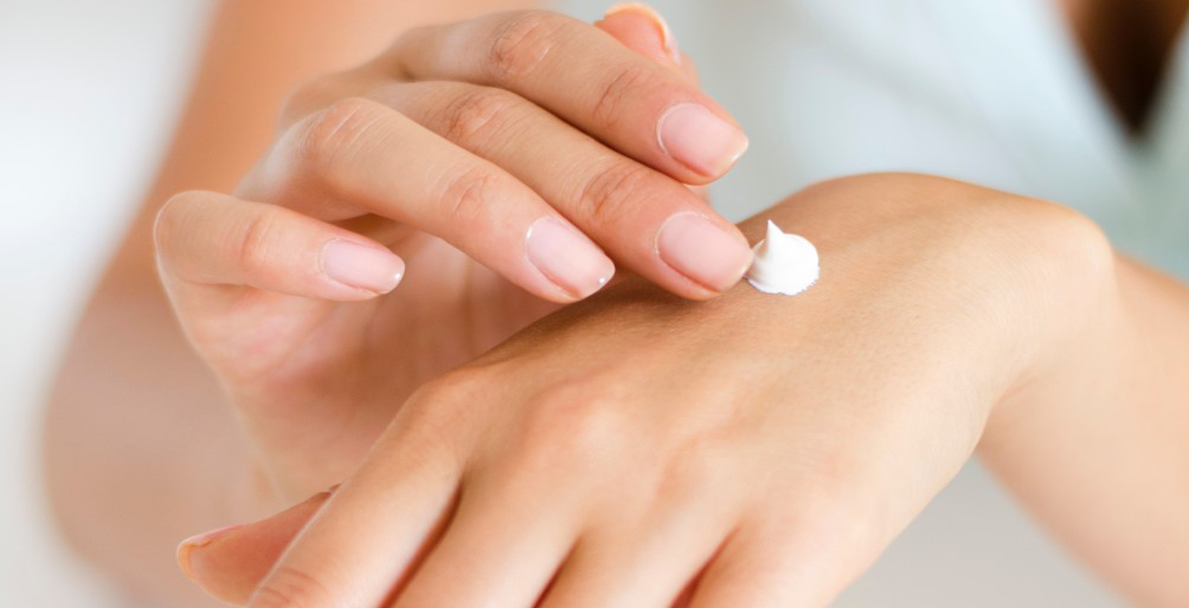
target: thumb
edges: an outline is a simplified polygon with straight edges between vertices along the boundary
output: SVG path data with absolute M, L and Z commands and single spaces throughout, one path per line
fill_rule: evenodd
M 332 494 L 332 490 L 318 494 L 304 502 L 263 520 L 254 523 L 212 531 L 183 541 L 178 548 L 177 562 L 185 574 L 211 596 L 223 602 L 235 605 L 245 605 L 259 584 L 270 571 L 287 547 Z
M 678 46 L 672 32 L 664 18 L 654 9 L 644 4 L 631 2 L 614 5 L 608 10 L 603 19 L 593 25 L 606 32 L 630 49 L 687 76 L 691 82 L 697 83 L 696 71 L 691 61 L 679 51 Z

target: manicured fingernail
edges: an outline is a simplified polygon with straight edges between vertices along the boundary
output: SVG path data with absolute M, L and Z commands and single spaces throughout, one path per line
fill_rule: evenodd
M 194 550 L 202 548 L 243 527 L 243 525 L 234 525 L 221 528 L 188 538 L 180 543 L 177 550 L 177 561 L 184 574 L 189 578 L 194 578 L 191 566 L 191 555 Z
M 674 215 L 665 221 L 657 235 L 656 248 L 658 254 L 664 262 L 693 281 L 712 291 L 723 292 L 737 282 L 752 262 L 752 251 L 741 235 L 732 234 L 706 217 L 696 212 L 683 212 Z
M 598 290 L 609 281 L 614 272 L 614 264 L 592 241 L 572 227 L 553 217 L 546 217 L 538 220 L 531 226 L 526 237 L 526 247 L 528 260 L 552 282 L 572 297 L 578 299 L 584 298 Z
M 696 103 L 682 103 L 669 108 L 659 120 L 657 130 L 659 142 L 665 152 L 683 164 L 708 177 L 719 177 L 729 169 L 747 149 L 748 139 L 737 127 L 719 117 L 706 108 Z
M 333 240 L 325 245 L 322 252 L 321 263 L 322 271 L 333 280 L 350 287 L 378 294 L 388 293 L 394 289 L 403 275 L 405 268 L 404 262 L 397 256 L 386 250 L 345 240 Z
M 604 19 L 617 14 L 628 12 L 641 15 L 650 20 L 659 33 L 661 45 L 669 56 L 676 64 L 681 65 L 682 61 L 680 52 L 677 43 L 667 22 L 660 13 L 650 6 L 636 2 L 617 3 L 606 11 Z

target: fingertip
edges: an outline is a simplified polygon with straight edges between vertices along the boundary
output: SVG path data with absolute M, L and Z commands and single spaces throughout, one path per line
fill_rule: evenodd
M 667 22 L 660 13 L 650 6 L 635 2 L 626 2 L 617 4 L 608 9 L 603 18 L 595 23 L 596 27 L 606 32 L 629 48 L 643 55 L 674 68 L 680 68 L 683 64 L 683 58 L 671 29 Z
M 533 223 L 526 236 L 525 248 L 528 261 L 557 289 L 540 294 L 547 299 L 559 303 L 570 303 L 586 298 L 600 290 L 611 280 L 615 273 L 615 263 L 589 238 L 569 223 L 553 217 L 544 217 Z
M 183 574 L 191 581 L 199 586 L 203 591 L 221 601 L 232 603 L 246 601 L 249 591 L 241 593 L 234 592 L 238 586 L 222 580 L 217 569 L 212 572 L 208 549 L 233 536 L 245 527 L 244 525 L 234 525 L 212 531 L 186 539 L 179 544 L 176 553 L 176 561 Z M 227 569 L 233 572 L 241 572 L 241 567 Z
M 658 121 L 656 134 L 659 147 L 667 154 L 701 177 L 702 181 L 683 180 L 690 184 L 701 185 L 720 178 L 733 168 L 750 146 L 749 139 L 736 122 L 727 119 L 701 104 L 688 102 L 675 105 L 665 110 Z
M 656 236 L 655 249 L 657 256 L 668 266 L 705 291 L 691 290 L 692 299 L 707 299 L 724 292 L 739 282 L 752 263 L 753 252 L 741 233 L 732 225 L 724 226 L 702 213 L 695 211 L 685 211 L 674 214 L 663 223 Z
M 369 299 L 392 292 L 402 280 L 406 270 L 405 262 L 398 256 L 381 246 L 367 244 L 345 239 L 333 239 L 323 246 L 320 261 L 320 268 L 323 274 L 336 285 L 348 288 L 355 297 L 350 299 Z
M 187 539 L 179 545 L 177 556 L 179 566 L 187 577 L 198 585 L 208 594 L 222 602 L 240 605 L 247 603 L 255 589 L 267 575 L 286 548 L 333 493 L 333 489 L 318 494 L 303 502 L 263 520 L 248 524 L 227 527 Z
M 233 525 L 206 532 L 186 539 L 180 542 L 176 550 L 176 560 L 180 569 L 190 579 L 197 582 L 192 565 L 194 552 L 199 549 L 209 545 L 243 527 L 243 525 Z

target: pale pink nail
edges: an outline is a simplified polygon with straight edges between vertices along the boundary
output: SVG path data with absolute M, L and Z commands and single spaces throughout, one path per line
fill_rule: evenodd
M 575 299 L 585 298 L 606 284 L 614 273 L 614 264 L 594 243 L 576 229 L 553 217 L 546 217 L 538 220 L 531 226 L 526 238 L 527 257 L 532 264 L 553 283 Z
M 321 259 L 322 271 L 333 280 L 350 287 L 378 294 L 388 293 L 398 284 L 405 270 L 405 264 L 399 257 L 387 250 L 340 239 L 331 241 L 324 246 Z
M 656 248 L 658 255 L 670 266 L 693 281 L 708 289 L 718 292 L 724 291 L 736 283 L 752 262 L 752 251 L 741 235 L 732 234 L 706 217 L 696 212 L 683 212 L 674 215 L 665 221 L 657 235 Z
M 206 532 L 183 540 L 179 545 L 177 551 L 177 563 L 187 577 L 194 579 L 191 567 L 191 553 L 195 550 L 204 547 L 229 534 L 244 527 L 243 525 L 233 525 Z
M 683 164 L 705 176 L 715 178 L 725 173 L 747 149 L 748 139 L 738 128 L 699 104 L 693 103 L 682 103 L 669 108 L 659 120 L 657 130 L 660 144 L 667 154 Z

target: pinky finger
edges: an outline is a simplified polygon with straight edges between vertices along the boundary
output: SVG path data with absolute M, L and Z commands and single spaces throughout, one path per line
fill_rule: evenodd
M 194 191 L 175 195 L 158 214 L 154 232 L 159 267 L 167 284 L 199 289 L 224 286 L 252 287 L 267 291 L 334 301 L 357 301 L 369 299 L 394 289 L 404 273 L 404 262 L 381 244 L 352 232 L 279 206 L 250 202 L 214 192 Z

